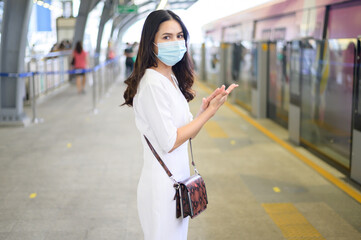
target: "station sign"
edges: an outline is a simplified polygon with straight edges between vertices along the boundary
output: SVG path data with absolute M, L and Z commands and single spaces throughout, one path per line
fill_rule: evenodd
M 122 14 L 131 13 L 137 13 L 138 11 L 138 5 L 118 5 L 118 13 Z

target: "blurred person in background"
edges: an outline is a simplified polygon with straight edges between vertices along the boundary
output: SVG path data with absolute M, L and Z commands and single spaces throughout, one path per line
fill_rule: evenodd
M 73 52 L 73 60 L 72 64 L 74 69 L 80 69 L 85 70 L 87 67 L 87 53 L 83 50 L 82 43 L 79 41 L 78 41 Z M 86 76 L 84 72 L 82 73 L 76 73 L 76 81 L 77 89 L 79 94 L 85 94 L 85 90 Z
M 125 66 L 126 64 L 126 77 L 129 77 L 132 72 L 134 67 L 133 52 L 133 46 L 129 43 L 128 42 L 125 50 L 124 49 L 124 54 L 126 57 Z

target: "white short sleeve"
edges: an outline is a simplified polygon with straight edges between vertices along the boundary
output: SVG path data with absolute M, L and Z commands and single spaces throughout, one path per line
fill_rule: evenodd
M 189 110 L 188 120 L 189 122 L 193 121 L 193 116 L 191 112 Z
M 169 95 L 166 91 L 161 85 L 154 83 L 149 83 L 144 86 L 139 94 L 139 99 L 138 103 L 145 121 L 149 124 L 149 126 L 152 130 L 161 149 L 165 152 L 169 152 L 174 146 L 177 136 L 177 128 L 173 121 L 171 108 L 169 102 Z

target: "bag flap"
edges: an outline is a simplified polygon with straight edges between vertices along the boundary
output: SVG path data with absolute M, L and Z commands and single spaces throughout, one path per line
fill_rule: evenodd
M 202 182 L 203 182 L 203 180 L 201 176 L 197 174 L 196 174 L 194 175 L 193 175 L 186 179 L 182 181 L 180 181 L 180 183 L 186 186 L 187 186 L 187 188 L 191 187 L 195 187 L 191 185 L 196 185 Z

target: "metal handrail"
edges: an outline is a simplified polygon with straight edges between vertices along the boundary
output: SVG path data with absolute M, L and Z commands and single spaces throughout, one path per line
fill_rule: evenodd
M 40 121 L 37 119 L 36 108 L 36 103 L 35 82 L 35 75 L 44 75 L 69 74 L 89 73 L 93 73 L 93 92 L 92 96 L 93 100 L 93 111 L 95 114 L 98 112 L 96 108 L 97 101 L 96 96 L 97 79 L 95 73 L 102 69 L 108 65 L 119 61 L 121 57 L 117 57 L 106 61 L 97 65 L 92 68 L 80 69 L 76 69 L 60 71 L 34 71 L 18 73 L 0 72 L 0 77 L 24 78 L 30 78 L 30 95 L 32 111 L 32 123 L 37 123 Z M 107 81 L 111 80 L 115 80 L 116 78 L 115 68 L 113 66 L 113 77 L 109 79 L 109 72 L 108 74 Z M 99 91 L 100 98 L 103 92 Z M 101 82 L 105 78 L 100 78 Z M 106 87 L 110 87 L 108 83 Z M 103 85 L 103 82 L 100 84 Z M 61 55 L 56 55 L 59 56 Z

